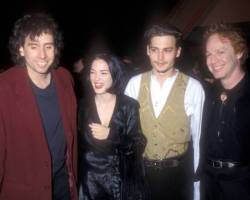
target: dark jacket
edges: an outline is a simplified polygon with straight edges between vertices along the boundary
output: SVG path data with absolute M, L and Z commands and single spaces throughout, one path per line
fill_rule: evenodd
M 0 75 L 0 199 L 5 199 L 14 200 L 18 199 L 33 200 L 52 200 L 52 179 L 51 158 L 43 127 L 41 118 L 35 97 L 32 91 L 32 86 L 25 67 L 18 66 L 10 69 Z M 76 126 L 76 103 L 73 91 L 72 80 L 68 72 L 62 67 L 52 71 L 55 82 L 66 141 L 67 148 L 66 157 L 66 163 L 69 174 L 69 183 L 72 200 L 77 200 L 76 184 L 77 171 L 77 155 Z
M 92 135 L 88 124 L 93 122 L 100 123 L 96 108 L 94 104 L 94 99 L 86 103 L 81 103 L 79 113 L 79 127 L 80 131 L 79 144 L 80 149 L 79 154 L 80 162 L 79 173 L 80 175 L 79 180 L 83 187 L 85 199 L 94 199 L 100 195 L 104 195 L 102 198 L 108 200 L 108 199 L 123 200 L 145 199 L 144 176 L 142 161 L 142 154 L 145 148 L 146 140 L 141 131 L 139 119 L 139 104 L 134 100 L 124 95 L 118 95 L 113 115 L 110 124 L 110 132 L 108 138 L 105 140 L 97 140 Z M 103 193 L 105 187 L 114 196 L 106 196 Z M 93 178 L 97 182 L 99 182 L 101 186 L 96 185 L 93 189 Z M 97 178 L 100 177 L 111 177 L 103 182 L 103 178 Z M 111 192 L 112 188 L 117 188 L 116 192 Z M 98 193 L 93 195 L 94 191 Z

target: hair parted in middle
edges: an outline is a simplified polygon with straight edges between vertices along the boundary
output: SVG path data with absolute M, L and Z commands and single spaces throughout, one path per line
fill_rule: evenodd
M 152 38 L 158 36 L 174 36 L 176 40 L 176 47 L 181 47 L 182 43 L 182 32 L 176 27 L 170 24 L 166 23 L 161 23 L 159 24 L 155 24 L 153 25 L 145 31 L 144 35 L 145 41 L 146 39 L 146 44 L 149 45 L 151 41 Z
M 110 88 L 106 91 L 113 94 L 121 94 L 123 91 L 124 78 L 123 75 L 124 65 L 123 63 L 118 57 L 111 53 L 98 53 L 89 59 L 88 72 L 90 75 L 91 66 L 94 61 L 100 59 L 106 62 L 109 68 L 112 80 L 112 84 Z

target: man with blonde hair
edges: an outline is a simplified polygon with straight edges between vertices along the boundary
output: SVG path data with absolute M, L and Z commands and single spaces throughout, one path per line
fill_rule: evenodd
M 250 147 L 249 143 L 250 139 L 250 83 L 249 75 L 245 72 L 244 63 L 247 57 L 248 53 L 247 43 L 239 29 L 230 25 L 221 23 L 209 26 L 205 34 L 205 40 L 206 62 L 209 70 L 216 80 L 211 89 L 207 93 L 204 115 L 204 130 L 202 138 L 202 177 L 201 182 L 204 189 L 204 199 L 209 200 L 245 200 L 250 199 Z

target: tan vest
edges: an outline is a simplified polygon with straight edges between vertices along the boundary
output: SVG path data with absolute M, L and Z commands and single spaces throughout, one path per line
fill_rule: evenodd
M 165 104 L 158 118 L 155 117 L 152 105 L 151 97 L 150 92 L 150 88 L 151 72 L 145 72 L 142 76 L 140 87 L 139 96 L 138 100 L 140 104 L 140 116 L 141 124 L 143 132 L 147 139 L 147 144 L 145 149 L 144 156 L 149 159 L 159 160 L 167 158 L 175 157 L 183 154 L 187 150 L 188 144 L 190 140 L 189 127 L 189 123 L 188 118 L 185 111 L 184 104 L 184 97 L 187 84 L 188 80 L 188 77 L 182 73 L 179 72 L 174 84 L 172 88 Z

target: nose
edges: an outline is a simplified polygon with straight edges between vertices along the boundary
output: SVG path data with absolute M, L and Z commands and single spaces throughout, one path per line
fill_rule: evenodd
M 210 55 L 209 62 L 209 63 L 214 64 L 216 64 L 218 61 L 218 59 L 216 55 Z
M 46 50 L 44 48 L 40 48 L 39 51 L 39 57 L 41 58 L 45 58 L 46 56 Z
M 92 76 L 94 81 L 96 81 L 100 80 L 100 75 L 97 73 L 93 73 Z
M 158 60 L 160 61 L 164 60 L 164 53 L 161 51 L 159 51 L 158 54 Z
M 97 73 L 95 76 L 95 80 L 97 81 L 100 80 L 100 77 Z

